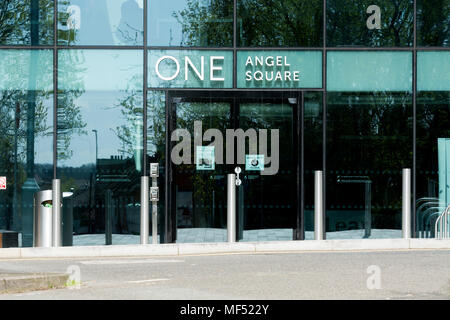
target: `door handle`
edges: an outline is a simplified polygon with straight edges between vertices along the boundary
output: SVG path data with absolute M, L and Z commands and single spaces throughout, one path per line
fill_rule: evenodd
M 236 167 L 235 169 L 236 177 L 236 186 L 240 186 L 242 184 L 242 180 L 240 180 L 239 174 L 241 173 L 241 169 L 240 167 Z

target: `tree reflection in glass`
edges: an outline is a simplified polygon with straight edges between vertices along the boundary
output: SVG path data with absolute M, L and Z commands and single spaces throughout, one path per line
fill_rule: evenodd
M 0 228 L 22 232 L 23 236 L 22 246 L 32 246 L 33 224 L 33 196 L 35 192 L 50 185 L 53 174 L 52 165 L 52 135 L 53 131 L 52 120 L 53 111 L 52 104 L 52 53 L 48 50 L 1 50 L 0 55 L 0 72 L 4 75 L 0 81 L 0 114 L 2 118 L 0 126 L 0 144 L 2 148 L 2 154 L 0 158 L 0 176 L 7 177 L 7 188 L 0 193 L 2 199 L 0 209 Z
M 395 230 L 401 229 L 401 200 L 402 180 L 401 176 L 402 168 L 412 168 L 412 98 L 410 93 L 392 92 L 361 93 L 329 92 L 327 98 L 327 232 L 365 229 L 364 219 L 367 210 L 371 209 L 371 229 L 390 229 L 383 231 L 372 231 L 372 237 L 397 237 Z M 355 183 L 361 180 L 366 180 L 371 182 L 370 196 L 362 183 Z M 367 207 L 367 199 L 370 199 L 370 207 Z M 349 238 L 355 235 L 347 234 Z M 362 237 L 364 233 L 356 235 Z
M 450 44 L 450 1 L 446 0 L 417 0 L 417 46 L 439 46 L 448 47 Z
M 62 181 L 62 191 L 72 190 L 74 206 L 74 232 L 81 234 L 105 233 L 105 244 L 112 244 L 113 239 L 112 234 L 139 234 L 140 177 L 143 167 L 143 145 L 142 52 L 135 50 L 122 50 L 118 52 L 110 50 L 61 50 L 59 56 L 58 143 L 58 176 Z
M 450 91 L 420 91 L 417 97 L 417 136 L 416 140 L 417 150 L 417 178 L 416 182 L 417 186 L 416 217 L 416 229 L 418 237 L 426 237 L 431 236 L 434 232 L 434 222 L 437 217 L 434 213 L 443 211 L 450 202 L 450 194 L 447 177 L 449 172 L 448 147 L 450 147 Z M 424 233 L 428 229 L 430 233 Z
M 194 46 L 215 47 L 231 47 L 233 44 L 233 0 L 213 0 L 209 1 L 199 0 L 173 0 L 169 2 L 165 0 L 150 0 L 148 6 L 148 44 L 154 46 L 183 46 L 190 47 Z
M 143 1 L 131 0 L 110 1 L 104 0 L 58 0 L 58 43 L 61 45 L 126 45 L 139 46 L 143 45 Z
M 238 0 L 237 5 L 237 24 L 238 46 L 260 47 L 285 47 L 321 47 L 323 44 L 323 20 L 322 16 L 323 8 L 323 4 L 322 0 L 269 0 L 262 3 L 258 0 Z
M 355 0 L 351 1 L 343 0 L 327 0 L 327 46 L 331 47 L 348 46 L 367 46 L 371 47 L 392 46 L 398 47 L 405 46 L 412 46 L 413 42 L 413 27 L 414 9 L 412 0 L 381 0 L 375 2 L 371 0 Z M 368 27 L 372 22 L 374 12 L 371 6 L 375 5 L 380 9 L 379 13 L 380 23 L 379 28 Z
M 0 3 L 0 44 L 5 45 L 52 45 L 54 37 L 53 32 L 53 26 L 54 12 L 53 8 L 54 1 L 50 0 L 2 0 Z M 32 43 L 32 37 L 36 37 L 39 41 Z

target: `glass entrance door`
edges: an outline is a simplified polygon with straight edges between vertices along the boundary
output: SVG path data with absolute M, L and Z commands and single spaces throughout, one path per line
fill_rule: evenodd
M 240 224 L 239 233 L 240 240 L 251 241 L 292 240 L 294 236 L 293 232 L 296 228 L 298 204 L 300 200 L 297 193 L 298 146 L 296 112 L 297 101 L 294 97 L 289 100 L 278 97 L 261 100 L 245 98 L 239 100 L 239 128 L 246 130 L 257 127 L 260 131 L 267 130 L 267 149 L 264 170 L 251 164 L 255 157 L 247 156 L 245 165 L 243 167 L 243 185 L 238 188 L 238 200 Z
M 170 149 L 169 180 L 168 191 L 170 195 L 166 213 L 171 231 L 167 231 L 169 241 L 184 242 L 227 242 L 227 174 L 234 173 L 237 166 L 241 168 L 240 178 L 244 182 L 237 189 L 237 241 L 250 241 L 292 240 L 298 232 L 300 217 L 300 192 L 299 137 L 300 133 L 298 117 L 298 111 L 300 104 L 300 93 L 261 92 L 228 93 L 224 92 L 169 92 L 171 142 Z
M 183 139 L 181 143 L 187 142 L 184 150 L 178 152 L 179 142 L 172 149 L 171 155 L 173 175 L 172 188 L 172 197 L 174 204 L 172 217 L 175 218 L 177 242 L 213 242 L 226 241 L 226 175 L 228 171 L 223 160 L 216 159 L 216 153 L 220 155 L 220 151 L 207 146 L 210 142 L 203 142 L 203 135 L 210 129 L 218 130 L 222 133 L 231 126 L 231 120 L 232 100 L 226 99 L 214 99 L 190 97 L 173 98 L 174 115 L 176 115 L 175 124 L 175 129 Z M 185 161 L 181 162 L 175 158 L 181 155 Z M 221 148 L 224 155 L 225 146 Z M 200 141 L 201 146 L 195 147 L 200 144 L 196 141 Z

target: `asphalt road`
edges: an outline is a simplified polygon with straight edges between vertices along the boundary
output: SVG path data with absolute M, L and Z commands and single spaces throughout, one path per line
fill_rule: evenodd
M 256 254 L 234 254 L 164 257 L 63 259 L 17 260 L 0 260 L 0 272 L 70 272 L 76 280 L 81 279 L 81 286 L 75 281 L 69 288 L 0 295 L 0 300 L 80 300 L 111 300 L 198 300 L 278 300 L 329 299 L 445 299 L 450 300 L 450 250 L 418 250 L 413 251 L 341 252 L 276 253 Z

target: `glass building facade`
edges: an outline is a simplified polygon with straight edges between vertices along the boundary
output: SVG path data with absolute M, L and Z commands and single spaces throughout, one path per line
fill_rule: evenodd
M 314 170 L 323 170 L 327 239 L 400 238 L 402 225 L 402 168 L 412 169 L 412 236 L 431 237 L 436 215 L 450 203 L 450 6 L 450 0 L 149 0 L 2 0 L 0 6 L 0 233 L 17 232 L 19 247 L 33 246 L 33 196 L 40 190 L 52 189 L 52 179 L 60 179 L 63 193 L 63 224 L 70 216 L 71 230 L 63 245 L 139 244 L 141 196 L 141 176 L 148 176 L 150 163 L 159 162 L 158 242 L 218 242 L 227 240 L 227 175 L 240 165 L 242 185 L 237 188 L 237 241 L 309 240 L 314 238 Z

